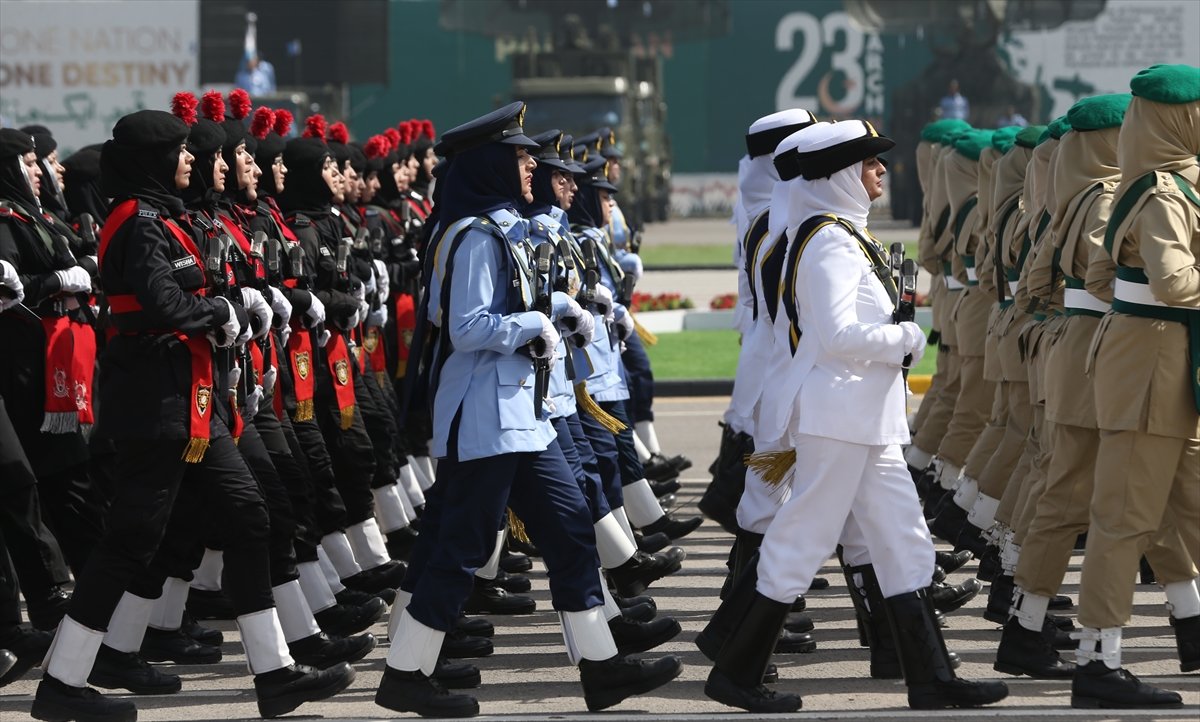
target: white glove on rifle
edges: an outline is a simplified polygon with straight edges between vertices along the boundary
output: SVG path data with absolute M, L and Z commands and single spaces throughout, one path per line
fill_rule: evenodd
M 67 269 L 54 271 L 54 274 L 59 280 L 62 293 L 71 293 L 90 292 L 92 287 L 90 274 L 82 266 L 75 266 Z
M 256 416 L 260 405 L 264 397 L 264 391 L 263 387 L 259 385 L 255 385 L 253 390 L 249 393 L 243 401 L 243 405 L 242 414 L 244 419 L 251 419 Z
M 278 329 L 287 327 L 289 323 L 293 310 L 291 304 L 280 290 L 273 288 L 269 288 L 268 292 L 269 296 L 269 302 L 274 315 L 273 321 L 274 327 Z
M 228 309 L 228 320 L 218 328 L 208 332 L 207 336 L 216 348 L 227 348 L 234 345 L 242 330 L 232 303 L 224 297 L 217 297 L 217 299 L 226 304 Z
M 0 286 L 12 294 L 11 299 L 8 293 L 0 294 L 0 313 L 22 302 L 25 296 L 22 283 L 14 265 L 6 261 L 0 261 Z
M 541 333 L 530 342 L 530 352 L 532 357 L 536 359 L 553 359 L 557 347 L 560 340 L 560 335 L 551 320 L 543 314 L 537 312 L 540 318 L 542 325 Z
M 386 325 L 388 317 L 388 308 L 385 304 L 381 304 L 378 309 L 368 312 L 366 319 L 366 323 L 368 326 L 381 328 Z
M 241 366 L 233 365 L 229 371 L 226 379 L 228 388 L 231 393 L 235 393 L 239 386 L 242 374 Z
M 635 330 L 632 316 L 627 311 L 616 319 L 616 329 L 619 340 L 623 341 L 628 338 Z
M 241 294 L 243 304 L 250 318 L 250 326 L 253 334 L 252 338 L 257 339 L 261 338 L 269 332 L 271 327 L 272 311 L 270 306 L 261 293 L 256 289 L 248 287 L 242 287 Z
M 390 280 L 388 270 L 386 264 L 381 260 L 376 259 L 372 261 L 376 282 L 377 294 L 382 304 L 386 305 L 388 299 L 390 294 Z
M 266 371 L 264 372 L 262 382 L 262 388 L 266 390 L 272 390 L 275 388 L 277 377 L 277 368 L 273 365 L 269 365 Z
M 919 325 L 913 322 L 905 321 L 899 324 L 905 335 L 905 348 L 904 355 L 912 354 L 912 358 L 911 363 L 904 367 L 911 368 L 917 365 L 923 357 L 927 344 L 926 338 L 923 331 Z M 901 359 L 901 365 L 903 365 L 903 359 Z
M 323 303 L 316 294 L 311 294 L 311 304 L 304 314 L 309 320 L 309 327 L 315 326 L 325 321 L 326 317 L 326 311 Z
M 611 293 L 606 286 L 600 284 L 594 290 L 594 298 L 592 302 L 596 307 L 597 312 L 604 316 L 606 321 L 611 323 L 614 319 L 613 314 L 614 301 Z
M 322 328 L 317 338 L 317 343 L 320 348 L 325 348 L 329 342 L 332 336 L 331 332 L 328 329 Z
M 578 318 L 572 335 L 577 339 L 577 346 L 584 347 L 591 343 L 595 333 L 595 317 L 589 313 L 585 313 Z

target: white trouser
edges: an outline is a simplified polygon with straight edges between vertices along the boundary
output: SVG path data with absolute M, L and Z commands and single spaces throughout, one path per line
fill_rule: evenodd
M 807 592 L 812 579 L 847 530 L 851 515 L 868 549 L 885 598 L 929 586 L 934 565 L 934 549 L 917 495 L 899 446 L 869 446 L 801 434 L 793 438 L 798 464 L 792 483 L 792 495 L 768 529 L 760 552 L 757 591 L 774 600 L 788 603 Z M 852 534 L 859 533 L 849 524 Z
M 778 511 L 791 497 L 791 478 L 787 479 L 776 487 L 765 483 L 759 473 L 748 467 L 746 471 L 745 488 L 736 511 L 737 524 L 742 530 L 763 535 Z M 790 447 L 787 439 L 761 440 L 755 437 L 755 453 L 764 453 L 784 451 Z

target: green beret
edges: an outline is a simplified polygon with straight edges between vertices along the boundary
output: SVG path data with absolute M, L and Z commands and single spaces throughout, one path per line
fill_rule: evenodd
M 1081 99 L 1070 108 L 1066 116 L 1068 121 L 1073 129 L 1080 132 L 1119 127 L 1122 123 L 1126 109 L 1132 99 L 1131 94 L 1106 94 Z
M 1158 64 L 1140 71 L 1131 79 L 1130 86 L 1133 95 L 1150 101 L 1167 104 L 1180 104 L 1200 101 L 1200 68 L 1187 65 L 1168 65 Z
M 1055 119 L 1048 124 L 1047 128 L 1051 138 L 1059 139 L 1073 128 L 1068 120 L 1066 114 Z
M 998 129 L 993 132 L 991 142 L 992 148 L 1003 154 L 1007 153 L 1012 148 L 1015 143 L 1017 134 L 1022 128 L 1019 126 L 1008 126 Z
M 1023 128 L 1018 132 L 1015 138 L 1015 144 L 1023 147 L 1032 149 L 1038 144 L 1042 135 L 1048 128 L 1043 125 L 1036 125 Z
M 972 128 L 966 121 L 959 119 L 941 119 L 928 124 L 922 129 L 921 136 L 921 140 L 936 143 L 944 143 L 948 134 L 960 132 Z
M 993 132 L 982 130 L 970 130 L 961 134 L 954 143 L 955 151 L 959 154 L 974 161 L 978 161 L 983 148 L 990 146 Z

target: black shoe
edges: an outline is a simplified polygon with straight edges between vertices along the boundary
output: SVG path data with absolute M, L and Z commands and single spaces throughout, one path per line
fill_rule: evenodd
M 579 664 L 580 674 L 586 704 L 589 710 L 594 712 L 614 706 L 629 697 L 651 691 L 665 684 L 679 675 L 683 669 L 679 657 L 668 656 L 653 660 L 633 660 L 618 655 L 605 661 L 582 660 Z
M 377 594 L 386 589 L 395 590 L 399 587 L 404 578 L 407 568 L 403 562 L 392 560 L 371 569 L 362 571 L 341 581 L 346 587 L 373 594 Z
M 614 597 L 618 606 L 623 610 L 637 607 L 641 605 L 647 605 L 651 610 L 656 612 L 657 608 L 656 603 L 652 597 L 648 595 L 641 595 L 630 597 L 622 597 L 618 595 Z
M 14 626 L 0 634 L 0 649 L 6 649 L 17 658 L 15 664 L 7 671 L 0 675 L 0 688 L 22 677 L 30 668 L 41 663 L 46 656 L 54 638 L 54 633 Z
M 815 626 L 811 618 L 803 614 L 789 614 L 787 620 L 784 625 L 784 629 L 789 632 L 798 633 L 804 633 L 811 632 Z
M 222 653 L 218 647 L 201 644 L 185 634 L 181 629 L 169 630 L 161 630 L 153 628 L 147 628 L 139 653 L 143 659 L 153 662 L 173 662 L 177 664 L 214 664 L 221 661 Z
M 948 501 L 942 505 L 936 517 L 929 524 L 929 530 L 935 536 L 951 544 L 955 544 L 962 532 L 967 518 L 967 512 L 955 503 L 952 495 L 947 495 Z
M 1181 671 L 1186 673 L 1200 670 L 1200 615 L 1186 618 L 1175 620 L 1174 628 L 1177 650 L 1180 663 Z
M 386 667 L 375 697 L 375 704 L 397 712 L 414 712 L 423 717 L 448 718 L 459 718 L 472 717 L 480 714 L 477 700 L 469 695 L 451 694 L 434 678 L 430 678 L 419 670 L 406 672 Z
M 792 713 L 802 709 L 802 698 L 796 694 L 778 693 L 760 684 L 750 687 L 743 687 L 736 684 L 718 668 L 714 667 L 709 673 L 704 689 L 706 696 L 723 704 L 756 713 Z
M 468 617 L 464 615 L 460 615 L 456 621 L 455 625 L 455 629 L 467 635 L 484 638 L 490 638 L 494 636 L 495 632 L 494 625 L 486 619 L 478 617 Z
M 947 576 L 945 570 L 939 565 L 935 564 L 932 575 L 932 580 L 934 584 L 939 584 L 944 582 Z
M 386 547 L 390 558 L 394 560 L 407 561 L 415 545 L 419 535 L 417 531 L 410 526 L 406 526 L 386 534 Z
M 332 607 L 314 613 L 314 617 L 322 631 L 332 636 L 349 636 L 361 633 L 367 629 L 380 619 L 387 610 L 387 605 L 380 599 L 372 596 L 369 601 L 362 605 L 353 605 L 337 604 Z
M 665 555 L 635 552 L 633 556 L 623 564 L 607 571 L 616 585 L 619 596 L 630 597 L 643 593 L 650 584 L 682 569 L 680 563 L 672 560 Z
M 986 582 L 993 582 L 1002 572 L 999 555 L 999 547 L 989 544 L 984 553 L 980 558 L 980 562 L 976 574 L 976 578 Z
M 1074 606 L 1071 598 L 1065 595 L 1056 595 L 1051 598 L 1048 604 L 1048 609 L 1059 610 L 1071 609 Z
M 672 540 L 677 540 L 695 531 L 703 522 L 703 517 L 698 516 L 677 520 L 672 518 L 669 514 L 665 514 L 656 521 L 649 525 L 642 528 L 643 532 L 648 535 L 660 532 L 665 534 Z
M 655 618 L 656 614 L 656 610 L 648 604 L 640 604 L 630 607 L 621 609 L 621 615 L 626 620 L 630 622 L 649 622 Z
M 650 459 L 643 464 L 643 472 L 647 480 L 652 482 L 659 481 L 665 481 L 677 478 L 679 476 L 680 470 L 660 454 L 653 454 Z
M 810 591 L 818 591 L 828 589 L 830 585 L 830 583 L 827 578 L 821 577 L 814 577 L 810 583 L 809 588 Z
M 293 711 L 303 703 L 327 699 L 347 688 L 355 678 L 355 672 L 348 664 L 340 663 L 323 670 L 297 664 L 255 676 L 254 683 L 260 717 L 273 718 Z
M 1179 694 L 1143 683 L 1133 674 L 1124 669 L 1111 670 L 1102 661 L 1094 660 L 1085 665 L 1075 667 L 1073 679 L 1071 702 L 1072 708 L 1091 709 L 1141 709 L 1145 708 L 1162 709 L 1180 708 L 1184 705 Z
M 335 594 L 335 599 L 338 604 L 349 606 L 375 605 L 375 598 L 383 601 L 385 605 L 390 605 L 395 599 L 395 590 L 386 588 L 377 593 L 372 593 L 343 586 L 343 589 Z
M 967 521 L 963 525 L 959 535 L 955 543 L 955 554 L 969 552 L 973 557 L 977 558 L 982 557 L 988 546 L 988 544 L 984 537 L 984 531 Z
M 607 622 L 620 655 L 626 655 L 648 651 L 676 637 L 682 631 L 678 621 L 668 617 L 659 618 L 649 622 L 633 622 L 620 615 Z
M 222 591 L 214 591 L 204 590 L 193 587 L 189 589 L 186 610 L 197 620 L 232 620 L 236 618 L 237 614 L 229 597 Z
M 1075 626 L 1070 617 L 1062 615 L 1047 614 L 1046 619 L 1050 621 L 1054 626 L 1063 631 L 1070 632 L 1075 630 Z
M 500 568 L 509 573 L 515 574 L 526 573 L 533 569 L 533 564 L 531 559 L 527 556 L 523 554 L 519 554 L 505 553 L 500 560 Z
M 532 587 L 529 578 L 520 574 L 510 574 L 501 569 L 497 571 L 497 575 L 494 581 L 495 585 L 511 593 L 520 593 L 530 591 Z
M 1072 677 L 1074 673 L 1073 665 L 1064 663 L 1059 654 L 1046 639 L 1044 633 L 1030 631 L 1021 626 L 1014 616 L 1005 625 L 993 668 L 997 671 L 1012 675 L 1025 675 L 1040 679 L 1063 679 Z
M 956 551 L 952 552 L 938 551 L 935 554 L 935 563 L 943 569 L 946 574 L 953 573 L 970 561 L 974 556 L 970 551 Z
M 1015 583 L 1012 576 L 1005 574 L 1000 574 L 993 580 L 987 601 L 987 606 L 983 615 L 986 620 L 1003 625 L 1007 622 L 1012 604 L 1015 590 Z
M 1139 583 L 1145 585 L 1152 585 L 1157 584 L 1156 575 L 1145 556 L 1142 556 L 1139 562 Z
M 762 679 L 762 684 L 773 684 L 779 681 L 778 669 L 776 665 L 772 663 L 768 663 Z
M 16 655 L 9 651 L 0 649 L 0 677 L 8 673 L 17 663 L 17 659 Z
M 453 629 L 444 636 L 441 653 L 444 657 L 454 659 L 490 657 L 494 651 L 492 640 L 485 638 L 471 636 Z
M 939 584 L 933 584 L 930 588 L 930 597 L 936 609 L 943 613 L 949 613 L 957 610 L 979 594 L 983 586 L 977 579 L 969 578 L 959 585 Z
M 70 603 L 71 596 L 58 585 L 52 585 L 44 595 L 31 598 L 26 594 L 26 612 L 31 626 L 38 630 L 54 632 L 66 614 Z
M 919 497 L 924 505 L 929 503 L 930 499 L 938 494 L 941 490 L 936 480 L 937 472 L 937 466 L 931 463 L 917 473 L 914 482 L 918 492 Z
M 790 609 L 791 612 L 802 612 L 806 610 L 806 598 L 802 595 L 793 602 L 793 603 Z
M 536 611 L 536 603 L 534 599 L 525 596 L 510 594 L 505 590 L 495 586 L 487 581 L 476 577 L 472 591 L 463 605 L 463 611 L 468 614 L 484 614 L 513 615 L 530 614 Z
M 481 686 L 481 674 L 477 667 L 468 663 L 453 662 L 443 658 L 439 658 L 432 676 L 436 680 L 447 689 L 472 689 Z
M 781 654 L 806 654 L 816 651 L 817 645 L 811 634 L 782 631 L 775 645 L 774 652 Z
M 289 650 L 296 663 L 320 669 L 327 669 L 341 663 L 348 663 L 360 660 L 376 647 L 376 638 L 369 633 L 351 637 L 331 637 L 322 632 L 297 641 L 288 643 Z
M 510 535 L 507 540 L 507 543 L 510 551 L 530 557 L 536 557 L 540 558 L 542 555 L 535 545 L 530 541 L 521 541 L 514 538 Z
M 137 718 L 137 707 L 131 700 L 105 697 L 94 689 L 87 687 L 71 687 L 48 675 L 44 675 L 38 686 L 30 712 L 32 718 L 49 722 L 65 722 L 72 720 L 95 722 L 135 722 Z
M 716 522 L 727 532 L 735 535 L 738 531 L 736 516 L 736 504 L 730 505 L 715 498 L 710 498 L 707 492 L 698 503 L 698 507 L 702 514 Z
M 106 689 L 126 689 L 134 694 L 145 695 L 172 694 L 181 690 L 182 686 L 180 677 L 160 672 L 135 653 L 123 653 L 102 644 L 99 649 L 92 669 L 88 679 L 89 684 Z
M 671 538 L 665 534 L 661 533 L 653 534 L 644 534 L 636 530 L 634 532 L 635 540 L 638 550 L 648 554 L 657 553 L 662 551 L 671 545 Z
M 681 455 L 677 455 L 670 457 L 665 457 L 661 454 L 652 454 L 651 459 L 661 459 L 665 458 L 667 464 L 674 468 L 677 472 L 681 472 L 691 468 L 693 464 L 691 460 L 686 457 Z
M 672 496 L 681 489 L 681 485 L 678 479 L 670 479 L 665 481 L 650 481 L 648 482 L 653 494 L 660 500 L 660 504 L 666 504 L 665 500 L 668 496 Z
M 221 631 L 198 624 L 192 615 L 185 611 L 182 616 L 181 631 L 188 636 L 199 643 L 211 646 L 220 647 L 224 641 L 223 635 Z

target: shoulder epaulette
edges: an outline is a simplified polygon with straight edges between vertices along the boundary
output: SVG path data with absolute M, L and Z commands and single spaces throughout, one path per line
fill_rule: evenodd
M 213 230 L 213 225 L 205 215 L 201 213 L 189 213 L 192 223 L 203 231 L 208 232 Z
M 298 227 L 307 227 L 312 225 L 311 219 L 302 213 L 297 213 L 292 217 L 291 222 Z
M 368 217 L 379 216 L 379 210 L 375 208 L 369 207 L 364 210 L 364 216 Z

